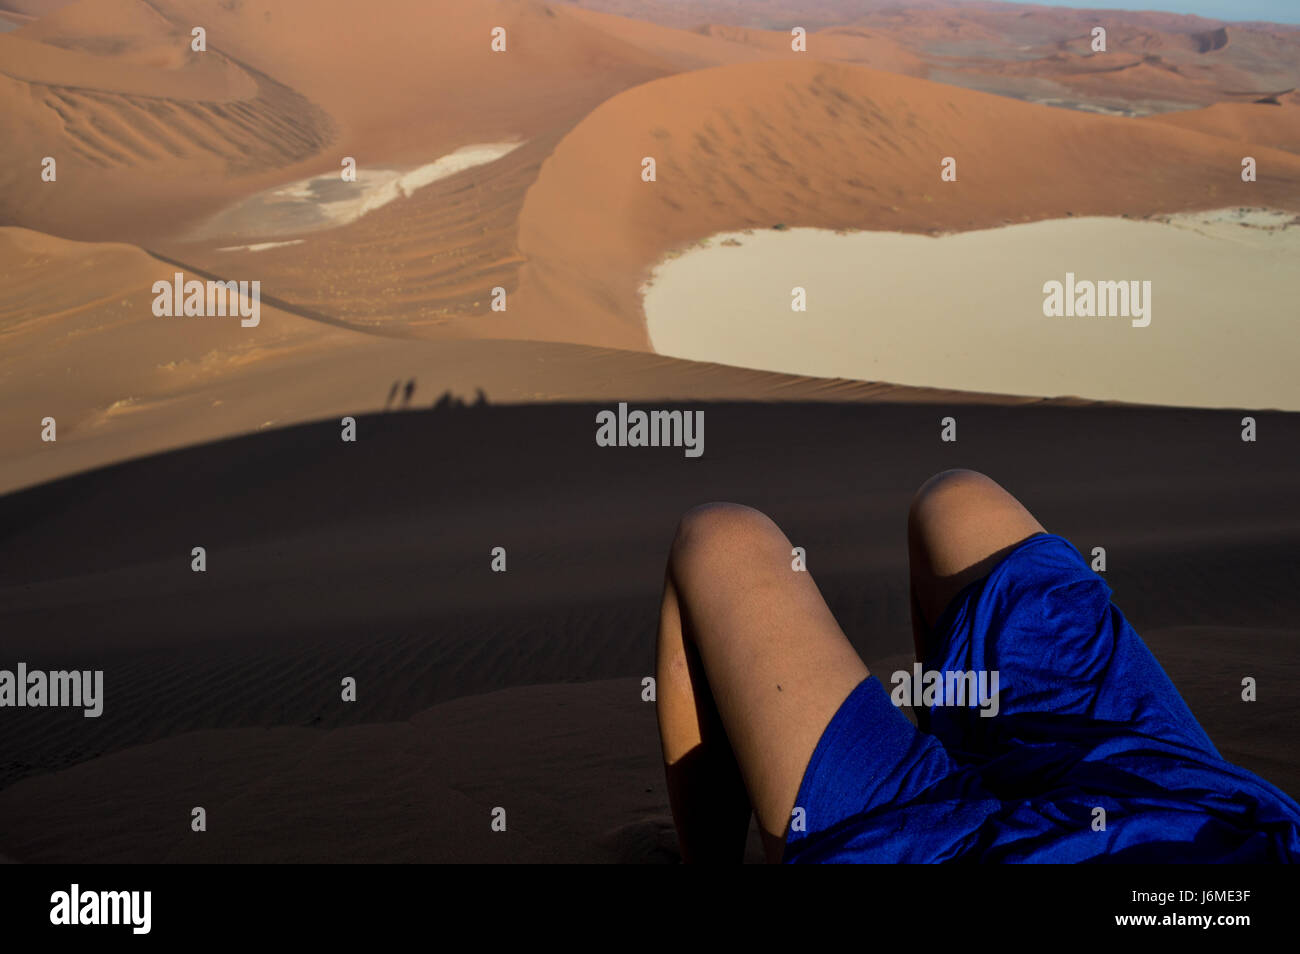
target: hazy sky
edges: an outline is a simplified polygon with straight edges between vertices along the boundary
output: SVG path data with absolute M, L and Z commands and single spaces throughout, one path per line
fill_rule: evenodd
M 1198 15 L 1210 18 L 1226 20 L 1261 20 L 1293 24 L 1300 23 L 1300 0 L 1036 0 L 1038 4 L 1088 9 L 1110 9 L 1155 10 Z

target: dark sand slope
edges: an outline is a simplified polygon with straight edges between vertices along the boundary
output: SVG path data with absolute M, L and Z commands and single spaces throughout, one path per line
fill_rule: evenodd
M 651 705 L 639 701 L 639 679 L 649 673 L 663 558 L 678 514 L 693 503 L 724 497 L 769 511 L 799 544 L 841 624 L 880 676 L 909 662 L 903 525 L 908 496 L 929 473 L 958 464 L 991 472 L 1080 548 L 1107 547 L 1111 587 L 1225 755 L 1300 794 L 1293 744 L 1300 662 L 1297 480 L 1300 415 L 1259 414 L 1259 443 L 1240 442 L 1239 413 L 1116 407 L 865 404 L 707 404 L 705 456 L 688 461 L 678 449 L 599 449 L 593 441 L 596 404 L 417 411 L 361 418 L 359 444 L 342 444 L 334 421 L 277 430 L 123 464 L 0 498 L 0 621 L 7 665 L 105 669 L 105 714 L 95 721 L 70 711 L 11 709 L 0 724 L 0 853 L 21 861 L 355 859 L 659 859 L 672 852 Z M 939 442 L 939 416 L 958 416 L 960 443 Z M 489 573 L 489 549 L 507 547 L 509 572 Z M 210 831 L 189 832 L 190 808 L 208 808 Z M 1238 702 L 1242 677 L 1259 679 L 1259 702 Z M 507 808 L 509 832 L 489 832 L 489 810 Z M 358 679 L 358 702 L 339 702 L 340 678 Z M 189 571 L 193 545 L 207 547 L 208 573 Z
M 192 732 L 24 782 L 22 800 L 43 789 L 53 800 L 40 824 L 53 826 L 63 838 L 97 844 L 96 858 L 103 861 L 272 862 L 392 862 L 675 861 L 677 840 L 664 810 L 653 708 L 640 702 L 637 680 L 623 679 L 572 685 L 530 686 L 444 703 L 399 722 L 370 724 L 325 731 L 301 727 L 255 728 Z M 177 841 L 176 800 L 208 809 L 211 836 Z M 68 784 L 102 792 L 104 769 L 128 785 L 87 813 L 85 800 L 66 797 Z M 508 833 L 489 831 L 489 808 L 507 808 Z M 506 731 L 484 746 L 484 725 L 497 725 Z M 291 832 L 283 829 L 286 812 L 300 815 Z M 27 810 L 19 805 L 10 817 L 21 827 Z M 610 788 L 627 794 L 627 798 L 609 799 Z M 31 861 L 43 856 L 40 850 L 23 853 Z M 348 830 L 346 845 L 338 842 L 342 827 Z

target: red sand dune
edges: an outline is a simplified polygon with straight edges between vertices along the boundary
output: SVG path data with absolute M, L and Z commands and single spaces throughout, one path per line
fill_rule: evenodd
M 29 17 L 33 18 L 47 15 L 68 4 L 74 0 L 3 0 L 0 4 L 0 13 L 14 13 L 21 17 Z
M 1300 170 L 1294 147 L 1297 107 L 1230 103 L 1146 121 L 1056 109 L 828 59 L 894 56 L 903 70 L 930 35 L 993 36 L 999 21 L 910 10 L 903 20 L 919 31 L 907 48 L 889 33 L 898 23 L 814 31 L 808 56 L 789 53 L 786 33 L 748 29 L 676 30 L 561 6 L 499 0 L 447 21 L 443 31 L 401 31 L 395 14 L 336 50 L 330 10 L 298 0 L 270 8 L 246 3 L 229 10 L 195 2 L 82 1 L 1 39 L 35 80 L 8 78 L 8 107 L 24 117 L 1 175 L 34 178 L 31 165 L 12 156 L 61 152 L 58 184 L 5 188 L 4 219 L 62 235 L 135 237 L 171 260 L 225 277 L 257 277 L 275 309 L 384 335 L 448 338 L 516 338 L 647 349 L 637 287 L 664 253 L 720 230 L 790 225 L 923 231 L 967 229 L 1070 214 L 1142 214 L 1238 204 L 1296 207 Z M 337 156 L 352 153 L 363 163 L 427 161 L 462 143 L 520 136 L 529 140 L 503 160 L 442 180 L 343 227 L 304 236 L 301 244 L 250 254 L 217 251 L 220 243 L 162 240 L 204 210 L 269 186 L 337 167 Z M 88 264 L 82 292 L 94 300 L 120 292 L 127 275 L 140 296 L 173 266 L 139 255 L 102 282 Z M 78 414 L 86 419 L 134 396 L 124 380 L 111 379 Z M 496 23 L 508 26 L 512 54 L 493 59 L 486 37 Z M 1262 181 L 1245 187 L 1239 180 L 1240 157 L 1248 151 L 1263 163 Z M 202 18 L 212 53 L 189 54 L 186 26 Z M 29 289 L 4 312 L 28 318 L 41 292 Z M 959 182 L 939 182 L 938 160 L 951 154 L 959 160 Z M 508 289 L 509 312 L 492 313 L 487 302 L 496 285 Z M 648 154 L 658 160 L 658 182 L 641 182 L 639 161 Z M 1037 39 L 1051 25 L 1036 14 L 1023 38 Z M 8 246 L 14 256 L 32 255 L 29 236 Z M 66 281 L 47 267 L 34 282 Z M 1167 39 L 1170 48 L 1193 43 L 1180 33 Z M 401 0 L 410 17 L 424 4 Z
M 489 0 L 468 7 L 444 0 L 442 16 L 425 0 L 395 0 L 369 29 L 351 31 L 340 45 L 338 27 L 357 15 L 352 4 L 309 0 L 215 6 L 194 1 L 80 0 L 47 19 L 0 36 L 1 94 L 14 134 L 0 146 L 0 221 L 81 238 L 139 239 L 169 233 L 241 195 L 338 167 L 345 154 L 365 163 L 428 161 L 467 143 L 529 137 L 574 120 L 612 93 L 676 69 L 673 64 L 538 3 Z M 44 154 L 60 159 L 58 188 L 41 188 L 35 177 Z M 490 52 L 490 29 L 506 27 L 509 54 Z M 208 53 L 189 50 L 190 27 L 206 28 Z M 437 28 L 406 30 L 407 22 L 428 22 Z
M 808 55 L 791 53 L 787 31 L 712 26 L 686 31 L 530 0 L 496 0 L 435 17 L 424 0 L 397 0 L 383 18 L 335 43 L 342 2 L 214 5 L 191 0 L 80 0 L 0 40 L 9 67 L 0 79 L 17 134 L 0 147 L 0 221 L 69 237 L 134 241 L 220 275 L 255 266 L 268 294 L 301 309 L 381 332 L 439 337 L 519 337 L 645 348 L 635 290 L 649 268 L 669 249 L 722 229 L 786 224 L 919 230 L 967 228 L 1087 211 L 1131 214 L 1243 202 L 1289 202 L 1295 166 L 1289 156 L 1247 193 L 1234 180 L 1244 137 L 1252 150 L 1293 144 L 1293 110 L 1181 113 L 1157 127 L 1035 106 L 863 67 L 868 62 L 909 73 L 971 69 L 1006 79 L 1068 76 L 1106 98 L 1140 87 L 1172 95 L 1184 80 L 1140 56 L 1208 56 L 1263 42 L 1257 31 L 1232 26 L 1223 45 L 1213 21 L 1128 14 L 1114 30 L 1111 67 L 1075 52 L 1092 14 L 1032 10 L 1013 22 L 1001 11 L 925 9 L 867 14 L 856 26 L 813 29 Z M 185 226 L 242 196 L 335 168 L 344 154 L 366 165 L 424 163 L 464 143 L 527 138 L 528 144 L 497 163 L 453 177 L 351 224 L 248 259 L 182 241 Z M 945 154 L 960 158 L 961 184 L 940 190 L 935 166 Z M 35 182 L 35 158 L 52 153 L 61 161 L 58 185 Z M 209 54 L 189 52 L 188 29 L 201 20 L 208 32 Z M 660 159 L 660 181 L 649 187 L 637 177 L 643 154 Z M 487 40 L 492 25 L 507 27 L 511 53 L 491 54 Z M 507 316 L 486 311 L 491 289 L 501 285 L 512 297 Z M 972 47 L 969 57 L 934 51 L 955 37 Z M 1276 58 L 1295 53 L 1290 32 L 1274 37 Z M 1006 59 L 1013 40 L 1032 46 L 1029 61 Z M 401 29 L 418 16 L 440 24 L 438 30 Z
M 672 249 L 722 230 L 790 225 L 920 231 L 967 229 L 1074 214 L 1139 214 L 1243 204 L 1296 208 L 1300 168 L 1293 154 L 1269 156 L 1294 142 L 1297 111 L 1290 105 L 1230 104 L 1155 121 L 1106 117 L 1036 105 L 844 64 L 785 59 L 679 74 L 642 85 L 606 101 L 568 133 L 539 137 L 496 164 L 446 180 L 341 229 L 304 236 L 304 244 L 257 254 L 257 272 L 287 301 L 335 315 L 360 327 L 432 336 L 530 338 L 646 349 L 637 288 L 655 262 Z M 221 273 L 254 265 L 206 245 L 164 245 L 169 255 Z M 1266 162 L 1267 175 L 1249 186 L 1240 181 L 1240 158 L 1247 153 Z M 959 183 L 940 183 L 938 161 L 949 154 L 959 159 Z M 495 286 L 508 290 L 508 313 L 490 313 L 487 303 Z M 641 182 L 640 161 L 647 154 L 658 161 L 658 182 Z
M 864 67 L 859 61 L 882 57 L 907 70 L 943 37 L 1047 44 L 1054 31 L 1062 48 L 1091 14 L 1032 14 L 1011 26 L 1002 14 L 924 10 L 869 15 L 856 27 L 814 29 L 808 56 L 790 53 L 785 32 L 738 28 L 673 29 L 564 6 L 492 0 L 429 31 L 402 30 L 401 23 L 430 12 L 423 0 L 398 0 L 392 13 L 337 45 L 335 7 L 306 1 L 213 5 L 191 0 L 78 0 L 55 13 L 4 36 L 6 105 L 17 133 L 3 144 L 1 220 L 58 234 L 143 241 L 163 258 L 122 246 L 65 246 L 26 232 L 10 234 L 0 261 L 6 280 L 0 313 L 42 384 L 16 401 L 57 404 L 66 434 L 125 433 L 132 417 L 179 441 L 184 419 L 162 426 L 154 417 L 165 400 L 184 405 L 215 388 L 237 389 L 227 369 L 273 368 L 275 347 L 334 363 L 351 328 L 382 336 L 355 347 L 383 351 L 386 337 L 529 339 L 647 350 L 637 287 L 663 254 L 720 230 L 790 225 L 927 231 L 976 228 L 1069 214 L 1135 214 L 1241 204 L 1297 208 L 1300 172 L 1295 94 L 1278 106 L 1234 103 L 1138 121 L 1056 109 Z M 303 243 L 249 255 L 175 240 L 178 230 L 206 209 L 309 174 L 335 169 L 342 153 L 366 163 L 425 162 L 462 143 L 516 137 L 528 142 L 500 161 L 450 177 L 340 228 L 304 236 Z M 207 329 L 181 344 L 148 331 L 148 311 L 123 324 L 121 300 L 145 308 L 151 281 L 171 276 L 175 263 L 219 276 L 262 280 L 270 328 L 288 329 L 270 350 L 249 349 L 245 337 Z M 1166 54 L 1214 55 L 1261 40 L 1259 31 L 1143 14 L 1116 42 Z M 320 392 L 280 395 L 274 410 L 208 413 L 203 434 L 229 433 L 307 414 Z M 106 328 L 131 341 L 131 357 L 49 397 L 58 369 L 83 365 Z M 34 184 L 33 155 L 60 154 L 59 183 Z M 486 39 L 492 25 L 507 26 L 511 54 L 491 55 Z M 494 373 L 495 394 L 557 393 L 554 381 L 530 392 Z M 1262 162 L 1259 183 L 1240 183 L 1240 156 L 1249 152 Z M 203 21 L 211 52 L 189 53 L 188 26 Z M 508 289 L 509 312 L 492 313 L 487 302 L 496 285 Z M 938 160 L 958 158 L 959 182 L 939 182 Z M 649 154 L 658 161 L 658 182 L 641 182 L 640 161 Z M 1059 48 L 1054 55 L 1096 72 L 1086 58 Z M 112 458 L 107 438 L 82 461 Z M 1291 50 L 1289 31 L 1279 32 L 1276 56 Z M 203 369 L 190 379 L 161 367 Z
M 1199 110 L 1192 110 L 1149 117 L 1144 121 L 1160 123 L 1230 139 L 1240 143 L 1255 143 L 1300 154 L 1300 94 L 1293 92 L 1279 97 L 1276 105 L 1265 103 L 1221 103 Z
M 1266 146 L 1250 146 L 1270 172 L 1257 183 L 1240 182 L 1241 144 L 1174 125 L 1055 109 L 851 65 L 785 59 L 775 63 L 741 64 L 668 77 L 636 88 L 605 102 L 558 144 L 528 195 L 519 219 L 522 308 L 494 326 L 514 336 L 575 340 L 621 347 L 647 347 L 636 290 L 651 264 L 675 247 L 721 230 L 777 225 L 905 230 L 966 230 L 1016 221 L 1089 214 L 1128 215 L 1256 203 L 1300 211 L 1300 158 Z M 938 164 L 944 155 L 958 158 L 958 182 L 941 183 Z M 657 182 L 642 182 L 639 166 L 644 155 L 657 158 Z
M 795 51 L 792 46 L 793 38 L 790 30 L 764 30 L 710 23 L 699 31 L 705 35 L 784 57 L 811 56 L 815 58 L 859 63 L 879 69 L 911 75 L 925 75 L 927 68 L 921 59 L 892 38 L 878 33 L 855 27 L 834 27 L 807 32 L 804 51 Z

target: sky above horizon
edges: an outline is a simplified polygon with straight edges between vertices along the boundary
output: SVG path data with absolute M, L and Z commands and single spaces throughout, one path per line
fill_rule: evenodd
M 1036 0 L 1011 0 L 1011 2 L 1031 2 L 1037 5 L 1090 9 L 1152 10 L 1195 15 L 1214 19 L 1238 21 L 1258 20 L 1300 25 L 1300 0 L 1127 0 Z

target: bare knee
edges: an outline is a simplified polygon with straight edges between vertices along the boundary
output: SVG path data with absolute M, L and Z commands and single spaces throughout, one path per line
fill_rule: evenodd
M 926 481 L 914 496 L 909 513 L 908 532 L 913 588 L 928 621 L 932 622 L 961 587 L 987 572 L 1000 556 L 1027 537 L 1043 531 L 1043 527 L 1019 501 L 988 476 L 973 470 L 960 469 L 941 472 Z
M 693 507 L 681 517 L 672 546 L 670 563 L 675 573 L 707 572 L 744 559 L 745 554 L 769 548 L 786 538 L 774 522 L 759 510 L 735 503 L 715 502 Z
M 966 551 L 973 547 L 989 552 L 1043 529 L 1029 511 L 1012 495 L 991 478 L 977 471 L 966 469 L 953 469 L 936 474 L 924 483 L 915 494 L 909 510 L 909 538 L 912 546 Z
M 937 517 L 966 509 L 971 505 L 995 495 L 1005 495 L 1005 491 L 994 481 L 982 473 L 971 469 L 957 468 L 937 473 L 924 482 L 914 495 L 909 510 L 909 526 L 915 529 L 921 529 L 934 522 Z

